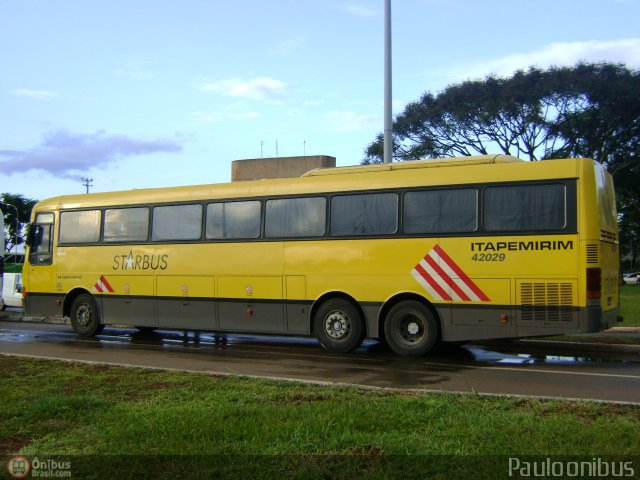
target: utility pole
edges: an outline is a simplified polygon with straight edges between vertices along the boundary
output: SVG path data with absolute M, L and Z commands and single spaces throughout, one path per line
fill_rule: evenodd
M 391 29 L 391 0 L 385 0 L 385 25 L 384 72 L 384 158 L 384 163 L 392 163 L 393 141 L 392 132 L 393 128 L 392 121 L 392 52 Z
M 92 185 L 93 179 L 91 178 L 82 177 L 81 180 L 83 181 L 83 185 L 86 187 L 86 191 L 87 195 L 89 193 L 89 189 Z

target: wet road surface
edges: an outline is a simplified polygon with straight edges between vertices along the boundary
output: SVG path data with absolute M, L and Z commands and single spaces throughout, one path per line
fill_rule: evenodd
M 423 358 L 411 359 L 398 357 L 376 342 L 367 341 L 357 350 L 348 354 L 337 354 L 324 351 L 314 339 L 227 334 L 221 335 L 175 331 L 162 331 L 143 333 L 130 329 L 110 328 L 95 338 L 85 339 L 75 334 L 69 325 L 41 324 L 0 321 L 0 353 L 157 368 L 197 371 L 215 374 L 234 375 L 334 384 L 350 384 L 375 387 L 473 393 L 485 395 L 512 395 L 532 397 L 580 399 L 635 403 L 640 405 L 640 355 L 636 352 L 572 352 L 564 345 L 543 348 L 511 343 L 500 343 L 489 346 L 469 345 L 458 347 L 445 346 Z

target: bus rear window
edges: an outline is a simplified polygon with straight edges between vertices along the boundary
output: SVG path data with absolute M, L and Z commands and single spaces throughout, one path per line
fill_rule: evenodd
M 94 243 L 99 241 L 100 237 L 101 210 L 88 210 L 86 211 L 70 211 L 62 212 L 60 216 L 60 227 L 59 242 L 62 244 L 75 244 Z
M 565 229 L 566 223 L 566 190 L 564 185 L 556 184 L 546 184 L 542 185 L 519 185 L 488 187 L 484 190 L 484 228 L 488 231 L 552 231 Z

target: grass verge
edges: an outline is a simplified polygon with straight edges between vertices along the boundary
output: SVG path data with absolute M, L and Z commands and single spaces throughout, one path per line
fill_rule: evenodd
M 620 293 L 620 299 L 622 315 L 624 316 L 624 320 L 619 326 L 632 327 L 630 326 L 640 327 L 640 286 L 636 285 L 627 285 L 625 284 L 621 286 Z
M 80 478 L 126 478 L 138 468 L 155 478 L 173 478 L 186 468 L 214 474 L 250 477 L 399 478 L 451 478 L 452 467 L 458 473 L 469 467 L 469 478 L 493 478 L 494 468 L 505 468 L 508 456 L 543 455 L 640 457 L 640 444 L 628 441 L 640 431 L 640 408 L 620 405 L 482 397 L 466 395 L 400 393 L 381 390 L 325 387 L 228 377 L 99 366 L 0 356 L 0 454 L 70 456 Z

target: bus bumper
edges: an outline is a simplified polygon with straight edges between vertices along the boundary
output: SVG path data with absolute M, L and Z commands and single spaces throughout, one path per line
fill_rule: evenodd
M 622 321 L 623 318 L 620 313 L 620 306 L 603 312 L 600 307 L 585 307 L 585 319 L 586 321 L 580 330 L 584 333 L 593 333 L 603 331 L 618 325 L 618 323 Z

